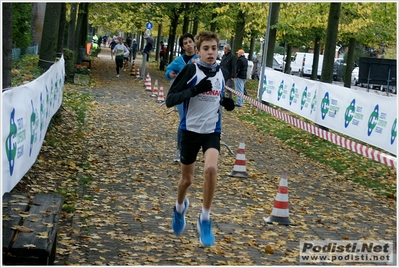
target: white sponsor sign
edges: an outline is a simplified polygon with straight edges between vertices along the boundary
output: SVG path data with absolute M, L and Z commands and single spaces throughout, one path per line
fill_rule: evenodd
M 262 95 L 262 100 L 284 108 L 316 123 L 323 126 L 382 149 L 397 156 L 397 98 L 393 97 L 383 96 L 330 84 L 320 82 L 282 73 L 266 68 L 263 78 Z
M 63 89 L 65 73 L 64 58 L 62 57 L 59 61 L 53 64 L 45 73 L 35 80 L 25 85 L 13 88 L 2 93 L 2 180 L 2 195 L 6 192 L 10 192 L 35 162 L 40 151 L 50 120 L 62 104 Z

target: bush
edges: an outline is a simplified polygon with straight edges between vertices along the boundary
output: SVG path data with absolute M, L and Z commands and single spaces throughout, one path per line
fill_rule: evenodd
M 39 55 L 25 54 L 20 59 L 16 59 L 12 61 L 12 77 L 11 86 L 14 87 L 21 85 L 25 83 L 30 82 L 39 77 L 46 71 L 38 65 L 39 59 Z
M 63 52 L 64 54 L 65 66 L 65 70 L 66 80 L 72 82 L 73 82 L 75 70 L 74 64 L 75 60 L 75 52 L 67 48 L 64 48 Z

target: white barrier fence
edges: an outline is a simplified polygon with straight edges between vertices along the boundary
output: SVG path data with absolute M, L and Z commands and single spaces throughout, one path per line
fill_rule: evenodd
M 310 80 L 278 72 L 267 68 L 262 82 L 262 100 L 273 104 L 300 115 L 318 124 L 377 147 L 396 155 L 396 149 L 397 143 L 396 139 L 397 103 L 396 97 L 379 96 L 374 94 Z M 258 108 L 284 121 L 340 146 L 387 165 L 396 168 L 397 164 L 397 158 L 392 156 L 322 129 L 286 114 L 238 92 L 226 86 L 226 89 L 242 97 Z
M 10 192 L 22 178 L 35 162 L 40 151 L 50 120 L 60 107 L 62 102 L 65 72 L 64 58 L 62 57 L 59 61 L 53 64 L 45 73 L 35 80 L 27 84 L 10 89 L 2 93 L 2 195 L 6 192 Z
M 316 123 L 338 132 L 382 149 L 397 156 L 397 141 L 396 137 L 397 129 L 397 98 L 379 95 L 356 90 L 335 85 L 306 79 L 267 69 L 263 78 L 263 85 L 262 100 L 271 103 L 295 113 Z

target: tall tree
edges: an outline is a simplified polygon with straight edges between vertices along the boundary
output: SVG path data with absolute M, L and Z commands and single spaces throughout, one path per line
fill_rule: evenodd
M 73 51 L 74 51 L 76 47 L 75 44 L 75 39 L 76 21 L 77 3 L 71 3 L 70 13 L 70 17 L 68 25 L 68 48 Z
M 325 51 L 320 81 L 330 83 L 333 81 L 333 74 L 334 62 L 336 47 L 338 31 L 339 19 L 340 15 L 341 3 L 331 3 L 330 8 L 328 20 L 327 33 L 325 44 Z
M 189 25 L 190 19 L 190 11 L 191 3 L 185 3 L 184 10 L 183 22 L 182 31 L 183 34 L 188 32 Z
M 60 3 L 61 7 L 60 13 L 59 30 L 57 46 L 56 52 L 59 53 L 63 53 L 64 42 L 65 38 L 65 34 L 66 16 L 66 3 Z
M 2 42 L 3 42 L 3 80 L 2 84 L 3 90 L 7 89 L 7 88 L 11 87 L 11 82 L 12 72 L 11 74 L 12 66 L 12 34 L 3 34 Z M 2 3 L 3 7 L 3 32 L 10 33 L 12 32 L 12 3 Z
M 395 47 L 396 43 L 396 16 L 397 12 L 396 7 L 397 3 L 343 3 L 341 9 L 340 23 L 338 36 L 339 44 L 348 51 L 345 58 L 346 66 L 344 66 L 344 87 L 351 87 L 351 75 L 353 67 L 353 63 L 358 60 L 360 54 L 357 46 L 362 46 L 371 48 L 381 54 L 383 54 L 385 49 Z
M 43 27 L 44 15 L 45 15 L 46 3 L 42 2 L 33 2 L 32 5 L 32 18 L 30 31 L 31 31 L 32 40 L 33 44 L 37 44 L 39 49 L 40 49 L 40 44 L 42 36 Z
M 319 63 L 319 58 L 321 46 L 321 39 L 320 35 L 316 35 L 315 39 L 314 40 L 314 52 L 313 50 L 314 55 L 312 65 L 312 70 L 310 78 L 312 80 L 317 80 L 318 67 Z
M 89 3 L 79 3 L 78 10 L 78 16 L 76 30 L 76 35 L 75 40 L 76 38 L 75 50 L 77 57 L 77 62 L 81 61 L 80 60 L 80 49 L 84 50 L 85 51 L 86 50 L 86 46 L 88 27 L 88 15 Z
M 217 24 L 215 19 L 216 19 L 218 15 L 217 14 L 214 10 L 211 14 L 211 21 L 210 28 L 209 30 L 213 32 L 216 32 Z
M 41 42 L 40 53 L 39 66 L 46 70 L 50 68 L 50 67 L 54 62 L 56 57 L 56 53 L 58 37 L 59 25 L 61 9 L 61 3 L 55 3 L 47 2 L 46 5 L 46 10 L 44 20 L 42 38 Z
M 355 38 L 351 38 L 349 41 L 347 57 L 347 61 L 348 63 L 346 66 L 344 77 L 344 87 L 350 88 L 351 87 L 352 73 L 353 69 L 350 67 L 353 66 L 354 58 L 354 54 L 356 42 Z
M 193 25 L 191 33 L 194 37 L 198 32 L 199 22 L 200 18 L 198 14 L 198 10 L 200 9 L 201 5 L 201 3 L 194 3 L 193 14 Z
M 174 47 L 173 44 L 174 44 L 177 31 L 177 28 L 178 24 L 180 15 L 184 9 L 184 4 L 180 3 L 173 3 L 168 4 L 165 4 L 165 7 L 168 8 L 165 12 L 169 19 L 170 23 L 170 28 L 168 40 L 167 54 L 169 55 L 169 59 L 168 62 L 172 62 L 174 57 L 173 56 Z
M 244 10 L 240 9 L 237 14 L 236 18 L 235 31 L 235 35 L 234 44 L 232 48 L 232 51 L 237 51 L 237 50 L 242 48 L 242 43 L 243 43 L 245 27 L 246 17 L 246 13 Z
M 277 24 L 278 20 L 280 7 L 280 3 L 270 3 L 272 9 L 271 12 L 270 25 L 270 29 L 268 47 L 266 62 L 266 66 L 272 68 L 273 66 L 274 50 L 276 41 L 277 29 L 275 26 Z
M 157 62 L 159 58 L 160 48 L 161 50 L 160 46 L 160 42 L 162 37 L 161 38 L 162 30 L 162 23 L 159 23 L 158 28 L 158 33 L 156 47 L 156 60 Z M 165 59 L 167 59 L 167 55 L 165 55 Z

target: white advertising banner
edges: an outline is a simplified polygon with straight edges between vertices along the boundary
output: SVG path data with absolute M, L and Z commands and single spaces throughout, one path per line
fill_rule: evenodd
M 338 132 L 382 149 L 397 156 L 397 98 L 378 95 L 370 92 L 366 92 L 306 79 L 299 77 L 282 73 L 266 68 L 263 83 L 262 101 L 268 102 L 288 110 L 321 125 Z
M 60 107 L 62 103 L 63 88 L 64 84 L 65 70 L 63 56 L 59 61 L 53 64 L 45 73 L 35 80 L 27 84 L 13 88 L 2 93 L 2 195 L 7 192 L 11 191 L 22 178 L 35 162 L 40 151 L 50 120 Z
M 315 105 L 316 99 L 316 90 L 317 86 L 316 81 L 303 79 L 295 79 L 296 77 L 291 75 L 287 75 L 283 73 L 266 68 L 263 83 L 263 87 L 262 100 L 266 101 L 290 111 L 310 120 L 315 121 L 316 119 L 316 109 Z

